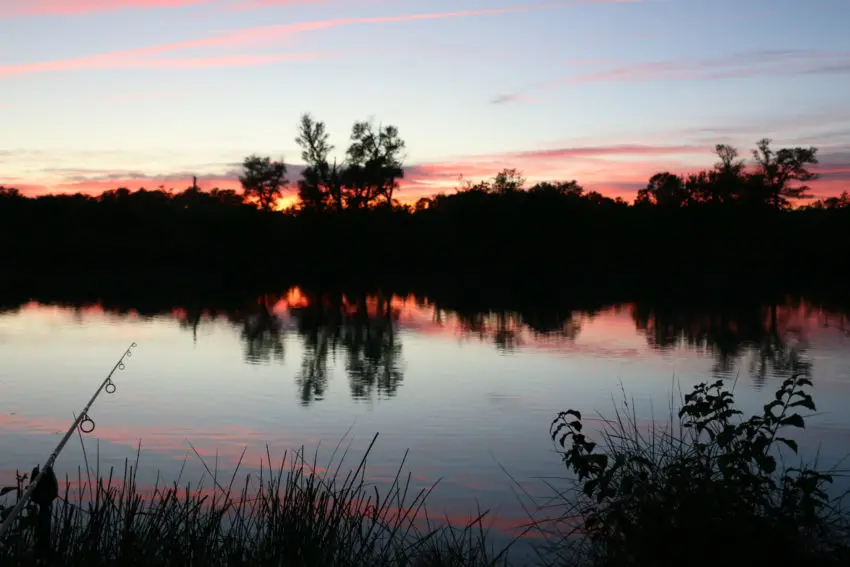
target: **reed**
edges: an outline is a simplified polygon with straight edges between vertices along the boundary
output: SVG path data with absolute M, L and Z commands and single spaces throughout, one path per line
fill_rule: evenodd
M 366 481 L 366 460 L 374 445 L 375 437 L 361 460 L 351 469 L 344 471 L 345 451 L 334 469 L 317 467 L 317 452 L 309 459 L 303 449 L 285 454 L 280 462 L 274 463 L 268 450 L 259 474 L 240 474 L 242 458 L 230 477 L 224 478 L 197 453 L 208 473 L 197 485 L 164 484 L 157 479 L 152 489 L 142 490 L 136 480 L 140 449 L 134 462 L 127 460 L 119 477 L 113 468 L 103 475 L 80 466 L 75 483 L 66 477 L 64 492 L 53 506 L 51 542 L 47 550 L 39 550 L 32 526 L 35 516 L 32 510 L 23 513 L 4 543 L 2 565 L 169 566 L 175 565 L 320 567 L 324 566 L 479 567 L 506 564 L 506 549 L 497 551 L 488 547 L 483 513 L 464 527 L 433 523 L 424 509 L 431 488 L 412 490 L 410 474 L 403 474 L 404 459 L 388 488 L 381 490 Z

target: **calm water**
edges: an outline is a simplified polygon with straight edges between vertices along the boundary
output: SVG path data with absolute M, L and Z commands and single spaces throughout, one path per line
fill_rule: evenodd
M 592 312 L 548 310 L 519 313 L 445 309 L 416 297 L 307 297 L 296 288 L 224 311 L 176 308 L 155 315 L 113 311 L 94 305 L 63 307 L 30 303 L 0 315 L 0 483 L 13 480 L 15 471 L 43 462 L 84 403 L 131 340 L 139 344 L 125 370 L 116 374 L 117 394 L 100 396 L 91 413 L 97 429 L 84 438 L 90 459 L 98 452 L 100 467 L 121 466 L 142 443 L 140 481 L 152 483 L 156 473 L 174 480 L 185 463 L 184 481 L 200 479 L 203 467 L 189 445 L 222 471 L 232 470 L 246 446 L 244 470 L 257 469 L 268 445 L 277 460 L 288 449 L 321 447 L 319 464 L 342 438 L 351 448 L 351 466 L 376 432 L 380 435 L 368 468 L 370 479 L 380 484 L 393 475 L 406 449 L 411 449 L 405 466 L 420 488 L 442 479 L 430 502 L 430 510 L 459 520 L 475 513 L 477 506 L 493 511 L 492 526 L 506 535 L 525 520 L 503 468 L 534 491 L 541 486 L 539 478 L 563 473 L 548 435 L 548 426 L 557 411 L 573 407 L 587 414 L 608 412 L 623 390 L 634 399 L 641 419 L 667 416 L 673 390 L 718 377 L 736 380 L 736 397 L 747 410 L 758 411 L 786 371 L 788 350 L 796 347 L 811 364 L 818 410 L 802 438 L 810 452 L 821 446 L 821 460 L 829 465 L 850 452 L 850 317 L 801 302 L 733 309 L 656 308 L 650 305 L 612 305 Z M 81 441 L 74 438 L 57 462 L 57 471 L 74 473 L 82 462 Z

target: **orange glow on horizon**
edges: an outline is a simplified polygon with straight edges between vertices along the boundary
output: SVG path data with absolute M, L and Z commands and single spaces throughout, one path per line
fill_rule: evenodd
M 516 168 L 527 179 L 526 186 L 546 180 L 576 181 L 587 191 L 596 191 L 612 198 L 621 197 L 628 201 L 634 199 L 639 188 L 644 187 L 652 175 L 665 170 L 681 176 L 712 167 L 710 161 L 702 158 L 686 159 L 695 149 L 691 146 L 637 146 L 623 145 L 531 151 L 439 162 L 429 162 L 408 166 L 394 196 L 401 204 L 412 205 L 420 198 L 453 193 L 467 180 L 473 183 L 490 179 L 504 168 Z M 154 175 L 147 177 L 117 177 L 107 170 L 101 170 L 102 179 L 71 181 L 64 180 L 18 183 L 21 179 L 0 180 L 0 186 L 17 187 L 27 196 L 80 193 L 91 197 L 122 186 L 134 191 L 142 187 L 151 190 L 161 188 L 178 193 L 193 185 L 193 177 L 185 175 Z M 850 188 L 850 165 L 832 163 L 813 168 L 822 177 L 811 183 L 813 198 L 837 196 Z M 235 173 L 201 176 L 197 179 L 197 186 L 206 192 L 214 188 L 242 191 Z M 292 178 L 275 205 L 279 211 L 298 204 L 297 185 Z M 711 154 L 706 151 L 697 155 Z

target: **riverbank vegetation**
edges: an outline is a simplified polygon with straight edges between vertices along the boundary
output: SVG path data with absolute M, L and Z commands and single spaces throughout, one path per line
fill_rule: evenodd
M 664 171 L 652 177 L 631 203 L 586 190 L 576 180 L 553 180 L 529 185 L 517 169 L 505 169 L 486 181 L 462 183 L 456 190 L 402 204 L 405 144 L 397 128 L 363 121 L 354 125 L 342 159 L 336 162 L 325 124 L 305 114 L 296 133 L 304 166 L 295 167 L 267 156 L 251 155 L 240 164 L 239 187 L 202 191 L 196 184 L 184 190 L 119 188 L 94 196 L 78 194 L 28 197 L 13 188 L 0 188 L 0 263 L 7 268 L 5 276 L 63 277 L 109 273 L 135 277 L 157 273 L 170 280 L 188 275 L 240 281 L 276 277 L 339 281 L 356 277 L 430 278 L 456 282 L 511 282 L 561 276 L 572 285 L 597 287 L 600 281 L 663 282 L 686 276 L 715 284 L 726 281 L 829 279 L 843 275 L 850 248 L 850 199 L 848 195 L 811 202 L 809 184 L 816 178 L 817 148 L 773 148 L 769 140 L 760 140 L 748 162 L 732 147 L 718 144 L 716 166 L 684 176 Z M 294 190 L 298 197 L 293 206 L 278 211 L 275 207 L 285 192 Z
M 472 519 L 467 526 L 456 527 L 428 518 L 424 505 L 430 489 L 412 489 L 410 475 L 402 474 L 403 464 L 389 485 L 380 490 L 366 478 L 366 455 L 350 472 L 343 469 L 344 455 L 335 466 L 321 467 L 302 450 L 275 462 L 269 454 L 258 476 L 249 474 L 240 480 L 239 465 L 228 478 L 203 461 L 208 474 L 196 484 L 161 484 L 146 488 L 136 482 L 139 462 L 126 462 L 121 477 L 110 473 L 98 478 L 96 470 L 80 469 L 77 479 L 64 479 L 64 491 L 53 505 L 50 539 L 40 539 L 36 523 L 38 508 L 32 504 L 0 545 L 0 565 L 122 566 L 206 566 L 379 567 L 383 566 L 440 567 L 483 567 L 501 564 L 504 558 L 485 541 L 484 514 Z M 19 486 L 4 491 L 21 494 L 27 478 L 19 476 Z M 12 506 L 0 507 L 0 517 L 10 512 Z
M 786 565 L 836 566 L 850 563 L 850 516 L 842 506 L 843 496 L 830 489 L 836 477 L 802 461 L 797 455 L 799 450 L 793 429 L 804 429 L 806 418 L 817 409 L 808 389 L 812 385 L 806 365 L 794 360 L 791 371 L 761 412 L 745 418 L 735 406 L 733 394 L 723 381 L 696 385 L 666 426 L 642 426 L 628 401 L 595 433 L 589 431 L 590 421 L 574 410 L 563 411 L 552 423 L 551 435 L 575 481 L 572 490 L 559 494 L 560 510 L 546 525 L 555 529 L 547 532 L 557 561 L 596 567 Z M 599 434 L 599 444 L 591 439 Z
M 516 529 L 520 537 L 531 535 L 536 554 L 525 554 L 520 564 L 572 567 L 795 565 L 836 566 L 850 562 L 850 518 L 830 491 L 834 476 L 805 464 L 786 464 L 785 457 L 795 457 L 798 447 L 792 429 L 804 427 L 807 414 L 816 410 L 805 365 L 797 364 L 760 413 L 744 419 L 735 406 L 733 394 L 720 382 L 695 386 L 667 425 L 642 426 L 629 403 L 599 430 L 574 409 L 563 412 L 552 422 L 551 435 L 570 474 L 568 490 L 553 485 L 546 504 L 529 507 L 529 521 Z M 160 485 L 146 490 L 135 482 L 139 462 L 126 464 L 123 476 L 91 479 L 92 471 L 81 470 L 75 484 L 65 480 L 63 496 L 53 505 L 50 544 L 38 546 L 30 510 L 3 543 L 2 565 L 137 565 L 436 566 L 510 565 L 512 545 L 498 549 L 488 543 L 485 512 L 465 526 L 436 525 L 428 519 L 424 504 L 431 489 L 414 491 L 401 466 L 388 487 L 380 491 L 366 479 L 366 457 L 346 475 L 341 460 L 326 473 L 301 451 L 277 464 L 269 457 L 258 477 L 237 483 L 238 469 L 225 479 L 208 467 L 209 476 L 198 486 Z M 21 493 L 25 479 L 11 493 Z M 590 440 L 601 433 L 601 445 Z

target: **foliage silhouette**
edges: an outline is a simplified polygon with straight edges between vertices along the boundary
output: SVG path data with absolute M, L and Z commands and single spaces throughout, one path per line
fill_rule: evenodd
M 298 183 L 299 187 L 299 198 L 303 210 L 319 213 L 331 208 L 339 212 L 343 210 L 345 199 L 343 188 L 343 167 L 338 166 L 335 160 L 331 166 L 328 162 L 329 153 L 333 150 L 333 146 L 329 144 L 329 135 L 323 122 L 316 122 L 310 114 L 304 114 L 299 125 L 299 134 L 295 141 L 302 148 L 301 159 L 307 165 Z
M 242 186 L 245 198 L 256 199 L 262 209 L 268 212 L 282 195 L 282 188 L 287 185 L 286 175 L 287 169 L 283 162 L 273 161 L 268 157 L 261 157 L 257 155 L 252 155 L 244 159 L 242 166 L 243 172 L 239 177 L 239 181 Z
M 804 427 L 805 417 L 799 411 L 816 411 L 813 399 L 806 389 L 812 385 L 804 373 L 794 371 L 777 389 L 775 399 L 764 406 L 763 413 L 743 419 L 723 381 L 695 386 L 668 427 L 643 432 L 628 402 L 602 430 L 603 445 L 591 441 L 587 420 L 576 410 L 563 411 L 552 423 L 551 438 L 561 448 L 564 464 L 575 476 L 574 509 L 583 538 L 561 542 L 578 552 L 581 565 L 606 566 L 680 565 L 686 553 L 689 566 L 773 564 L 842 565 L 850 558 L 847 517 L 826 493 L 833 477 L 808 465 L 786 466 L 779 459 L 782 448 L 796 455 L 798 446 L 785 430 Z

